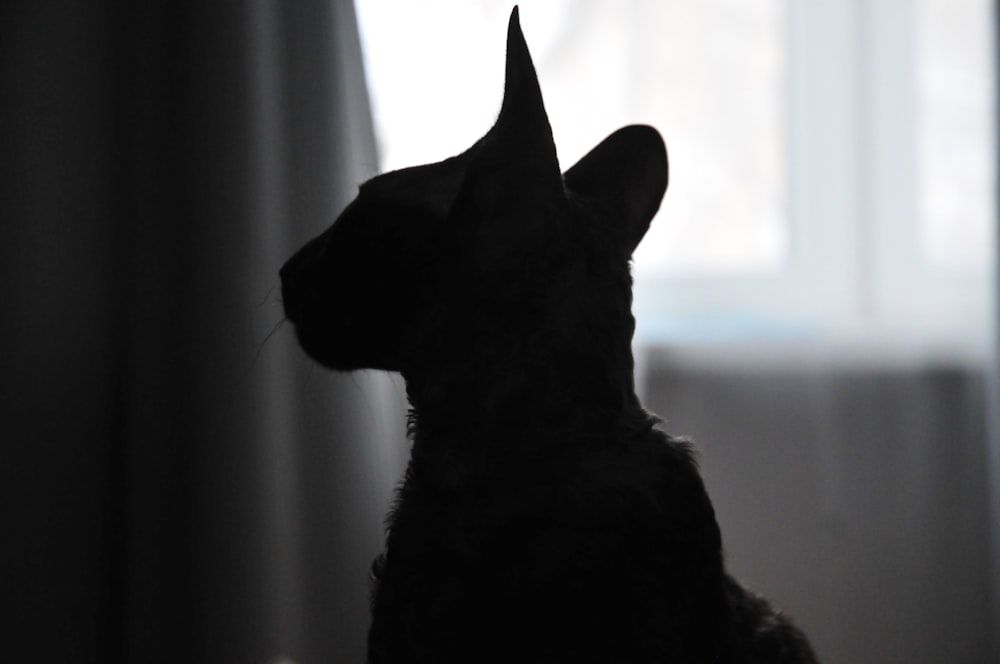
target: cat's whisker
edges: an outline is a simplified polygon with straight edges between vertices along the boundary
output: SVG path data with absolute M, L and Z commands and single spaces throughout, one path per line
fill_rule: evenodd
M 253 359 L 251 363 L 251 367 L 255 366 L 259 360 L 265 346 L 271 339 L 288 321 L 287 317 L 283 317 L 275 323 L 265 337 L 257 346 Z
M 264 297 L 254 308 L 258 309 L 265 305 L 271 298 L 272 293 L 277 289 L 277 285 L 272 285 L 269 289 Z M 280 295 L 275 301 L 280 304 L 281 300 Z

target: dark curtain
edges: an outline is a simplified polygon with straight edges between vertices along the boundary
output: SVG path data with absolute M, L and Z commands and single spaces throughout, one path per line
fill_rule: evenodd
M 297 348 L 281 311 L 277 270 L 294 249 L 331 222 L 359 182 L 374 173 L 376 160 L 353 5 L 333 0 L 178 3 L 163 1 L 69 3 L 22 1 L 0 8 L 0 269 L 3 275 L 2 441 L 0 484 L 4 541 L 0 591 L 6 606 L 0 660 L 55 662 L 173 662 L 362 661 L 367 612 L 366 571 L 382 540 L 381 521 L 406 453 L 400 380 L 383 375 L 333 376 L 312 365 Z

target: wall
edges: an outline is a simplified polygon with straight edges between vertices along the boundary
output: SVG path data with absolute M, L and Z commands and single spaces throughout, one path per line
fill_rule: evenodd
M 683 362 L 666 353 L 652 359 L 647 380 L 647 407 L 667 418 L 666 430 L 693 437 L 700 453 L 702 468 L 722 529 L 730 567 L 742 580 L 786 609 L 809 633 L 823 662 L 855 664 L 894 662 L 974 664 L 994 661 L 996 635 L 990 617 L 991 560 L 989 555 L 988 450 L 983 372 L 951 365 L 901 366 L 814 364 L 725 366 L 725 361 Z

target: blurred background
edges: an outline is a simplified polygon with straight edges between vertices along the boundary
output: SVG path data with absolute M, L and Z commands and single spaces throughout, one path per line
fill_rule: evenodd
M 386 374 L 331 375 L 304 359 L 281 312 L 276 271 L 293 250 L 328 225 L 364 180 L 381 171 L 441 159 L 463 150 L 492 126 L 502 95 L 505 27 L 512 3 L 487 0 L 327 0 L 180 3 L 142 2 L 13 2 L 0 9 L 0 254 L 4 303 L 0 504 L 7 533 L 0 592 L 15 608 L 2 658 L 59 661 L 362 662 L 369 562 L 382 544 L 382 519 L 407 457 L 403 381 Z M 1000 651 L 1000 399 L 997 388 L 997 11 L 989 0 L 525 0 L 521 12 L 564 169 L 622 124 L 652 123 L 668 144 L 672 179 L 663 206 L 635 257 L 637 381 L 647 407 L 665 418 L 667 431 L 693 437 L 723 531 L 729 565 L 748 585 L 775 599 L 808 631 L 823 662 L 995 662 Z

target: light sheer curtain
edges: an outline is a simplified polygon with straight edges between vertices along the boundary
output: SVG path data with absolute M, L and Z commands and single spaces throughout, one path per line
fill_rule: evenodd
M 384 375 L 334 376 L 316 367 L 299 352 L 281 311 L 276 271 L 293 250 L 330 223 L 361 181 L 374 173 L 376 160 L 353 5 L 342 1 L 163 2 L 14 2 L 0 16 L 0 134 L 2 145 L 0 252 L 4 299 L 2 406 L 5 431 L 0 460 L 5 549 L 1 593 L 15 613 L 5 620 L 3 657 L 16 661 L 266 662 L 285 656 L 299 662 L 362 662 L 367 621 L 367 569 L 382 540 L 381 521 L 406 455 L 401 382 Z

